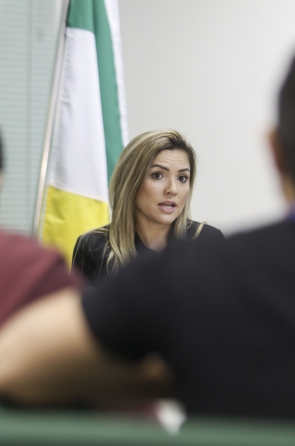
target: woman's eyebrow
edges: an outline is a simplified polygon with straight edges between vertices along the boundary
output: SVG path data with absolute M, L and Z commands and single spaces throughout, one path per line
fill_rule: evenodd
M 159 164 L 155 164 L 150 167 L 154 168 L 152 167 L 158 167 L 164 170 L 169 171 L 169 168 L 166 167 Z

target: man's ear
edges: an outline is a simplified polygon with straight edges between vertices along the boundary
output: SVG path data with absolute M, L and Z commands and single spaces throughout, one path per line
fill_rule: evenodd
M 286 172 L 286 164 L 284 156 L 278 136 L 277 131 L 274 127 L 269 133 L 268 136 L 268 140 L 273 159 L 276 167 L 280 174 L 282 174 Z

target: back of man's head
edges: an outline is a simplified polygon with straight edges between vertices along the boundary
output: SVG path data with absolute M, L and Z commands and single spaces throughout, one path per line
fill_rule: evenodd
M 0 134 L 0 174 L 3 170 L 4 159 L 3 154 L 3 143 L 1 135 L 1 132 Z
M 293 182 L 295 185 L 295 57 L 291 63 L 289 70 L 281 88 L 279 96 L 278 111 L 278 123 L 277 132 L 278 138 L 284 157 L 285 167 Z

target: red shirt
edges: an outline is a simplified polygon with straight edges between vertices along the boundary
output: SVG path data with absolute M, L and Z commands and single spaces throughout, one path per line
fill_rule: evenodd
M 42 247 L 34 240 L 24 236 L 4 232 L 0 230 L 0 326 L 7 317 L 20 307 L 44 295 L 51 293 L 68 286 L 78 286 L 83 283 L 79 275 L 71 275 L 62 257 L 55 251 L 46 249 Z

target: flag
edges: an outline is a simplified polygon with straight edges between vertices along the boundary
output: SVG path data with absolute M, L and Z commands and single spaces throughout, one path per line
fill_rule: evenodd
M 39 226 L 39 237 L 44 244 L 58 247 L 70 264 L 74 245 L 79 235 L 91 229 L 107 224 L 109 219 L 108 204 L 108 183 L 117 160 L 128 139 L 120 34 L 118 0 L 71 0 L 68 8 L 64 53 L 60 85 L 55 114 L 49 164 L 49 171 L 42 214 Z

